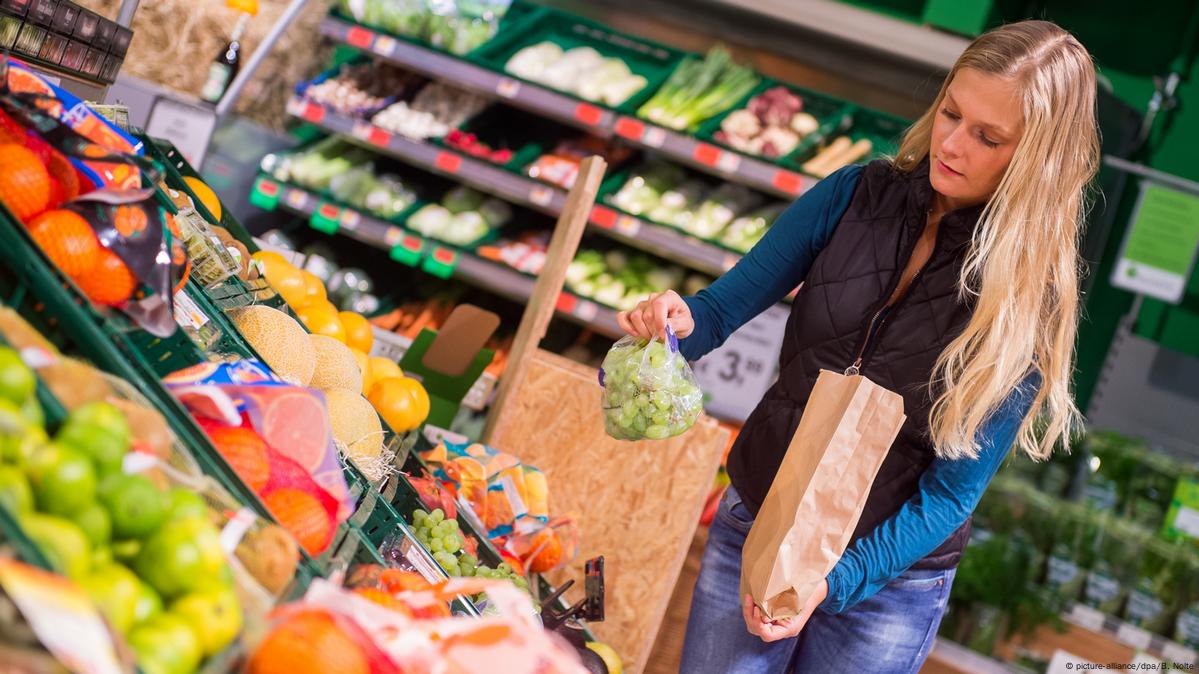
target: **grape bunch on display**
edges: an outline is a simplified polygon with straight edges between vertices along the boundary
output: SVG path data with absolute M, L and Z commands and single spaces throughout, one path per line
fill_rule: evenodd
M 517 573 L 506 563 L 502 563 L 496 568 L 479 564 L 479 560 L 465 549 L 466 541 L 456 520 L 446 519 L 443 511 L 439 508 L 429 513 L 418 509 L 413 512 L 412 519 L 417 540 L 432 553 L 434 559 L 448 575 L 460 577 L 479 577 L 498 580 L 508 580 L 524 591 L 528 591 L 528 583 L 525 577 Z
M 677 340 L 672 332 L 668 330 L 667 339 L 663 341 L 626 337 L 617 342 L 607 354 L 600 372 L 600 382 L 604 389 L 602 401 L 605 429 L 611 437 L 621 440 L 664 439 L 682 434 L 694 424 L 702 410 L 703 395 L 688 364 L 679 352 Z

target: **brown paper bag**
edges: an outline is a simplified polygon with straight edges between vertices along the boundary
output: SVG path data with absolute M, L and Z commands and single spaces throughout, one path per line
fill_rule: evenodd
M 749 594 L 770 619 L 781 619 L 797 615 L 820 583 L 844 553 L 861 514 L 877 472 L 905 420 L 902 397 L 859 375 L 848 376 L 829 371 L 821 371 L 792 441 L 743 546 L 741 595 Z

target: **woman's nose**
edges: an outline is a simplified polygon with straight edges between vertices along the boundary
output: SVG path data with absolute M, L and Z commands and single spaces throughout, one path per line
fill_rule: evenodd
M 939 149 L 943 157 L 950 158 L 955 158 L 960 156 L 962 152 L 963 144 L 965 140 L 965 132 L 964 125 L 958 125 L 949 135 L 944 138 Z

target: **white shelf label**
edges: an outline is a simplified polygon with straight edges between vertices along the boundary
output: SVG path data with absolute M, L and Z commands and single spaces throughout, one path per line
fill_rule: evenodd
M 728 173 L 733 173 L 737 171 L 740 166 L 741 162 L 740 156 L 734 153 L 725 151 L 721 153 L 716 165 L 719 170 Z
M 639 220 L 630 216 L 622 215 L 616 220 L 615 229 L 619 232 L 630 237 L 636 236 L 640 229 L 641 225 Z
M 1070 620 L 1080 626 L 1093 631 L 1100 632 L 1104 630 L 1105 614 L 1097 610 L 1083 604 L 1075 604 L 1069 616 Z
M 1148 649 L 1152 640 L 1152 635 L 1145 630 L 1128 623 L 1122 623 L 1118 629 L 1116 637 L 1118 641 L 1138 650 L 1144 650 Z
M 355 231 L 361 222 L 361 217 L 359 213 L 350 209 L 343 209 L 339 219 L 340 225 L 344 228 L 351 231 Z
M 647 128 L 642 137 L 642 141 L 645 145 L 656 148 L 660 148 L 664 143 L 666 138 L 666 134 L 664 130 L 658 127 L 651 126 Z
M 1164 647 L 1162 655 L 1165 660 L 1171 663 L 1186 664 L 1194 665 L 1199 657 L 1195 651 L 1173 642 L 1167 642 Z
M 515 80 L 507 77 L 501 77 L 497 83 L 496 88 L 496 93 L 505 98 L 512 99 L 517 97 L 521 89 L 521 83 Z
M 728 419 L 743 420 L 748 417 L 769 386 L 773 383 L 785 325 L 789 315 L 789 308 L 775 304 L 731 335 L 723 345 L 694 364 L 694 371 L 703 391 L 712 396 L 705 407 L 713 414 Z
M 384 57 L 389 57 L 393 55 L 397 46 L 397 42 L 393 38 L 383 35 L 377 35 L 374 44 L 373 51 L 377 54 Z
M 302 191 L 293 189 L 288 191 L 286 198 L 287 205 L 297 209 L 301 209 L 305 207 L 308 201 L 308 197 L 307 193 Z
M 546 207 L 552 202 L 554 194 L 554 190 L 547 186 L 537 185 L 530 190 L 529 197 L 530 202 L 542 207 Z
M 223 549 L 229 555 L 233 554 L 243 538 L 255 521 L 256 517 L 255 513 L 247 507 L 243 507 L 228 521 L 220 533 L 219 539 Z
M 598 307 L 595 303 L 585 300 L 579 300 L 574 311 L 575 315 L 586 321 L 591 321 L 595 319 L 598 313 Z
M 403 238 L 404 234 L 402 230 L 396 227 L 390 227 L 385 231 L 384 240 L 387 246 L 392 247 L 398 244 Z

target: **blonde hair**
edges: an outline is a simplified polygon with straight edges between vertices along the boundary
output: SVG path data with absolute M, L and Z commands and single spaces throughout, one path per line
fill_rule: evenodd
M 1020 427 L 1015 445 L 1034 460 L 1047 459 L 1059 441 L 1066 444 L 1082 422 L 1071 391 L 1079 307 L 1079 240 L 1089 202 L 1089 184 L 1098 167 L 1100 150 L 1095 112 L 1096 91 L 1094 67 L 1090 55 L 1076 39 L 1057 25 L 1044 21 L 1025 21 L 999 27 L 975 39 L 957 60 L 934 103 L 906 133 L 893 164 L 908 173 L 929 156 L 933 123 L 954 75 L 963 67 L 1016 80 L 1022 88 L 1024 131 L 1004 176 L 982 211 L 958 284 L 962 300 L 974 295 L 975 310 L 963 332 L 944 349 L 935 365 L 931 382 L 936 399 L 930 413 L 931 436 L 939 457 L 978 457 L 977 430 L 1032 371 L 1040 375 L 1040 387 Z

